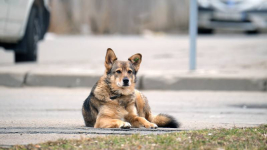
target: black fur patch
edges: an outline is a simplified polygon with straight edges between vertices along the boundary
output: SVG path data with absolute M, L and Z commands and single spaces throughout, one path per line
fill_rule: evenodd
M 107 73 L 107 75 L 110 75 L 111 73 L 111 69 L 109 69 Z
M 108 85 L 110 86 L 111 82 L 110 81 L 110 77 L 109 76 L 105 78 L 104 82 Z
M 170 119 L 170 121 L 163 126 L 160 127 L 162 127 L 165 128 L 163 127 L 168 128 L 179 128 L 180 126 L 180 125 L 176 120 L 175 118 L 169 115 L 165 114 L 160 114 L 157 116 L 162 116 L 166 117 Z
M 122 96 L 120 93 L 119 95 L 111 96 L 110 99 L 113 100 L 118 98 Z
M 96 87 L 98 83 L 99 82 L 97 82 L 92 89 L 90 94 L 86 99 L 83 104 L 84 109 L 88 112 L 92 111 L 90 109 L 90 103 L 89 105 L 92 96 L 94 96 L 94 94 L 93 94 Z
M 85 111 L 90 112 L 90 105 L 89 104 L 91 95 L 91 93 L 85 101 L 84 100 L 83 106 L 84 110 L 87 110 Z

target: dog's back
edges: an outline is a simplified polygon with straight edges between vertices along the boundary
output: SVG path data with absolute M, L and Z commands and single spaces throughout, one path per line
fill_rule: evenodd
M 82 113 L 84 120 L 86 126 L 90 127 L 94 127 L 95 121 L 96 123 L 96 118 L 98 113 L 98 109 L 97 107 L 98 103 L 97 100 L 94 95 L 93 92 L 97 83 L 96 84 L 93 88 L 90 94 L 86 99 L 83 104 L 82 109 Z

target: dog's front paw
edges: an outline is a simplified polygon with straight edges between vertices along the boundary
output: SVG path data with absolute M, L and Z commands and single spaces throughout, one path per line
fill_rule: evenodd
M 157 129 L 158 127 L 156 124 L 152 123 L 151 124 L 151 129 Z
M 159 127 L 157 125 L 153 123 L 148 123 L 150 124 L 147 124 L 146 123 L 145 128 L 156 129 Z
M 122 129 L 130 129 L 131 128 L 131 124 L 128 122 L 123 122 L 121 126 L 119 127 Z

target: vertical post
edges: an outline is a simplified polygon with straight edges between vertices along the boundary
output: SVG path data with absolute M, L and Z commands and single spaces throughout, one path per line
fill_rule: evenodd
M 198 13 L 197 0 L 190 0 L 190 24 L 189 28 L 190 36 L 190 70 L 192 70 L 192 71 L 196 69 L 196 46 L 197 30 L 197 25 Z

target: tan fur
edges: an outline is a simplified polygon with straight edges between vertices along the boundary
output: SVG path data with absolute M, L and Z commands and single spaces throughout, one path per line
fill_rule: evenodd
M 139 91 L 135 89 L 135 82 L 136 74 L 139 69 L 142 58 L 142 54 L 136 54 L 132 56 L 126 61 L 118 61 L 116 56 L 112 49 L 108 49 L 106 54 L 105 61 L 105 65 L 106 69 L 105 73 L 96 84 L 92 90 L 88 98 L 84 102 L 82 112 L 86 126 L 98 128 L 123 128 L 136 127 L 157 128 L 157 125 L 155 123 L 165 122 L 164 117 L 158 118 L 153 119 L 148 102 L 145 96 Z M 126 79 L 130 82 L 125 83 L 124 79 Z
M 166 116 L 155 116 L 152 121 L 154 123 L 158 125 L 159 126 L 161 126 L 171 121 L 169 120 L 171 119 L 164 117 Z

